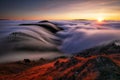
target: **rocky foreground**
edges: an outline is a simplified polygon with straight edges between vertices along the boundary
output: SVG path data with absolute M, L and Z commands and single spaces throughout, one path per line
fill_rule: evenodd
M 48 63 L 41 65 L 39 65 L 26 69 L 23 71 L 17 73 L 13 73 L 13 74 L 9 72 L 9 75 L 8 73 L 2 74 L 1 72 L 0 76 L 0 80 L 120 80 L 120 54 L 114 54 L 106 55 L 102 54 L 104 55 L 98 55 L 94 56 L 86 57 L 75 56 L 70 58 L 60 58 L 54 61 L 52 61 Z M 15 70 L 14 68 L 13 71 Z
M 25 60 L 25 64 L 24 62 L 20 62 L 14 63 L 14 66 L 6 67 L 5 69 L 5 67 L 1 69 L 1 67 L 0 65 L 0 69 L 3 71 L 0 71 L 0 80 L 120 80 L 120 48 L 119 43 L 120 41 L 117 40 L 101 47 L 101 46 L 94 48 L 89 49 L 84 51 L 80 53 L 77 54 L 79 55 L 75 55 L 72 57 L 63 57 L 52 60 L 51 61 L 42 59 L 35 64 L 35 62 L 32 62 L 28 60 Z M 20 66 L 16 68 L 15 66 L 18 65 Z M 3 67 L 4 65 L 4 64 L 2 65 Z M 32 65 L 34 66 L 31 66 Z

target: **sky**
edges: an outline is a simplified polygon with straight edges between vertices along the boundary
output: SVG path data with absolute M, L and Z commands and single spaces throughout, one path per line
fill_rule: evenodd
M 65 19 L 63 20 L 72 19 L 88 19 L 92 20 L 101 19 L 101 18 L 107 20 L 120 20 L 120 0 L 0 0 L 0 19 L 12 19 L 29 20 L 44 20 L 42 19 L 60 20 Z

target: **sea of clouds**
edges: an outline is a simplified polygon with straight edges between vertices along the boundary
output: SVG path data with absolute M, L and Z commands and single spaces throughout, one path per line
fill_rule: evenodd
M 68 23 L 61 26 L 59 27 L 64 27 L 65 29 L 65 30 L 58 32 L 57 35 L 62 39 L 62 43 L 59 47 L 59 49 L 65 53 L 70 53 L 74 54 L 79 52 L 85 49 L 93 47 L 108 42 L 115 40 L 119 40 L 120 38 L 120 22 L 118 21 L 106 21 L 99 23 L 101 22 L 93 21 L 69 21 L 72 23 Z
M 40 21 L 27 21 L 23 20 L 23 21 L 6 20 L 2 20 L 1 22 L 0 20 L 0 54 L 1 62 L 10 61 L 20 60 L 26 58 L 31 58 L 31 59 L 40 57 L 51 58 L 63 55 L 69 55 L 78 53 L 83 50 L 86 49 L 111 41 L 116 40 L 120 40 L 120 21 L 106 21 L 102 22 L 83 20 L 75 20 L 53 21 L 49 21 L 57 25 L 57 27 L 63 28 L 64 30 L 59 31 L 55 34 L 51 33 L 47 30 L 42 27 L 38 26 L 19 26 L 19 24 L 24 23 L 37 23 Z M 20 32 L 25 34 L 24 38 L 22 35 L 22 39 L 21 41 L 11 42 L 8 41 L 8 43 L 6 40 L 10 34 L 14 33 L 15 32 Z M 30 51 L 26 51 L 28 52 L 22 51 L 24 52 L 20 51 L 18 52 L 14 51 L 15 46 L 16 47 L 28 47 L 33 48 L 38 50 Z M 56 44 L 56 40 L 60 42 L 60 44 Z M 17 35 L 18 37 L 19 39 L 19 35 Z M 57 51 L 55 50 L 58 49 Z

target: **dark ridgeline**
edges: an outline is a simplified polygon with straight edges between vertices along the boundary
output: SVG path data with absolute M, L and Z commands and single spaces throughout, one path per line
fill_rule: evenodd
M 79 53 L 77 53 L 77 56 L 90 57 L 88 56 L 98 55 L 107 54 L 105 55 L 109 54 L 107 55 L 112 54 L 116 54 L 120 53 L 120 40 L 116 40 L 112 41 L 107 44 L 103 44 L 89 49 L 84 50 Z
M 32 23 L 20 24 L 20 26 L 33 26 L 34 25 L 42 27 L 53 33 L 55 33 L 61 30 L 63 30 L 63 29 L 57 26 L 55 26 L 57 25 L 47 20 L 41 20 L 43 21 L 39 21 L 38 23 Z

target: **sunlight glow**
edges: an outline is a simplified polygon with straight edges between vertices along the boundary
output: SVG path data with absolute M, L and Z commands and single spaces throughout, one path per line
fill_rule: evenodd
M 98 17 L 97 20 L 99 22 L 103 22 L 104 20 L 104 18 L 102 17 Z

